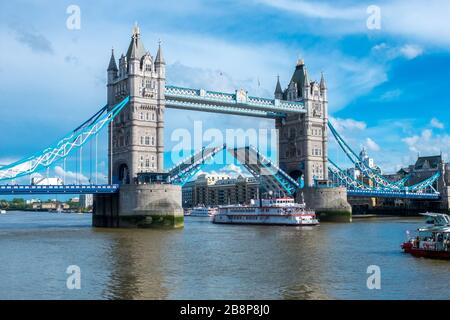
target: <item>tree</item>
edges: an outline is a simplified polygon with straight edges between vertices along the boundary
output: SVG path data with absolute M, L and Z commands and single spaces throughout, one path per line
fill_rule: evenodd
M 26 201 L 22 198 L 14 198 L 11 202 L 11 208 L 19 210 L 22 210 L 26 208 Z

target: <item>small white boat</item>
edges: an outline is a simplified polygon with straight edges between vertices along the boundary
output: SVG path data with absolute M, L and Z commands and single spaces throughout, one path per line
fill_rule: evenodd
M 0 210 L 0 214 L 6 214 L 7 213 L 6 210 Z
M 198 207 L 193 208 L 189 216 L 202 217 L 209 217 L 214 216 L 217 212 L 217 208 L 200 206 Z
M 424 213 L 419 213 L 422 215 L 426 217 L 426 223 L 428 224 L 432 224 L 438 226 L 443 226 L 450 225 L 450 216 L 446 214 L 430 212 L 426 212 Z

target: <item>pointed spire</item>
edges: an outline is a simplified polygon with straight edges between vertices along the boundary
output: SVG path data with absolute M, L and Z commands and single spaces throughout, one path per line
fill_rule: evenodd
M 140 34 L 140 29 L 137 22 L 135 22 L 135 24 L 133 28 L 133 31 L 132 36 L 139 36 Z
M 277 75 L 277 82 L 275 91 L 275 95 L 280 94 L 284 93 L 282 91 L 282 90 L 279 78 L 279 75 Z
M 307 71 L 306 67 L 304 67 L 304 86 L 306 87 L 310 87 L 310 84 Z
M 126 55 L 128 60 L 135 59 L 140 59 L 145 55 L 146 51 L 142 42 L 140 38 L 140 29 L 137 24 L 136 22 L 133 28 L 132 38 Z
M 299 58 L 297 61 L 296 65 L 295 70 L 290 81 L 290 83 L 295 83 L 299 91 L 299 95 L 302 95 L 301 91 L 302 89 L 305 85 L 305 73 L 306 67 L 304 61 L 304 60 Z
M 115 59 L 114 54 L 114 49 L 112 49 L 111 56 L 109 64 L 107 71 L 118 71 L 118 70 Z
M 161 44 L 161 40 L 159 40 L 158 49 L 157 56 L 156 54 L 155 64 L 165 64 L 165 63 L 162 50 Z
M 320 89 L 324 90 L 327 89 L 326 83 L 325 81 L 323 71 L 321 74 L 320 87 Z

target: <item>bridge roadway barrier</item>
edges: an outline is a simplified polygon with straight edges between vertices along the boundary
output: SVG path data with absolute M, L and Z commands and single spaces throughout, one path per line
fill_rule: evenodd
M 0 185 L 0 195 L 15 195 L 13 194 L 21 195 L 28 195 L 51 194 L 72 194 L 76 195 L 85 194 L 101 194 L 114 193 L 118 192 L 119 185 L 115 184 L 107 185 L 94 185 L 96 184 L 88 185 L 71 185 L 67 185 Z
M 177 185 L 165 184 L 130 184 L 120 186 L 120 190 L 118 194 L 110 194 L 94 195 L 94 203 L 92 223 L 94 227 L 141 228 L 159 227 L 176 228 L 184 227 L 184 221 L 183 210 L 181 204 L 181 187 Z

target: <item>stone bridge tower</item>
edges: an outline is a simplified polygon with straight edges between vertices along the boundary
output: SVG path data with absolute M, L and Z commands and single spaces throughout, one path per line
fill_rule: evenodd
M 138 173 L 145 172 L 150 172 L 160 173 L 164 171 L 164 138 L 163 134 L 164 126 L 165 94 L 165 66 L 161 46 L 159 46 L 155 59 L 145 49 L 140 37 L 140 29 L 135 25 L 126 55 L 121 54 L 118 67 L 113 52 L 111 56 L 107 72 L 107 98 L 109 107 L 114 106 L 124 98 L 130 95 L 130 101 L 109 126 L 109 144 L 108 149 L 110 183 L 121 183 L 119 193 L 113 194 L 98 194 L 94 196 L 93 215 L 93 225 L 97 227 L 182 227 L 184 222 L 181 204 L 181 186 L 163 183 L 139 183 L 135 179 Z
M 295 70 L 287 88 L 283 91 L 278 78 L 276 86 L 275 95 L 276 99 L 292 101 L 303 102 L 307 112 L 304 114 L 290 114 L 284 119 L 276 121 L 276 127 L 279 131 L 278 155 L 280 168 L 289 173 L 295 180 L 303 176 L 305 182 L 305 186 L 312 186 L 315 180 L 328 180 L 327 135 L 328 110 L 327 89 L 323 73 L 319 83 L 309 80 L 308 73 L 303 60 L 298 60 Z
M 141 40 L 139 27 L 135 26 L 126 55 L 120 55 L 118 68 L 113 51 L 108 65 L 107 94 L 108 106 L 111 108 L 127 96 L 130 95 L 130 102 L 109 126 L 109 178 L 110 183 L 131 184 L 138 172 L 162 172 L 164 168 L 164 138 L 163 134 L 164 124 L 164 114 L 165 64 L 160 43 L 155 60 L 145 48 Z

